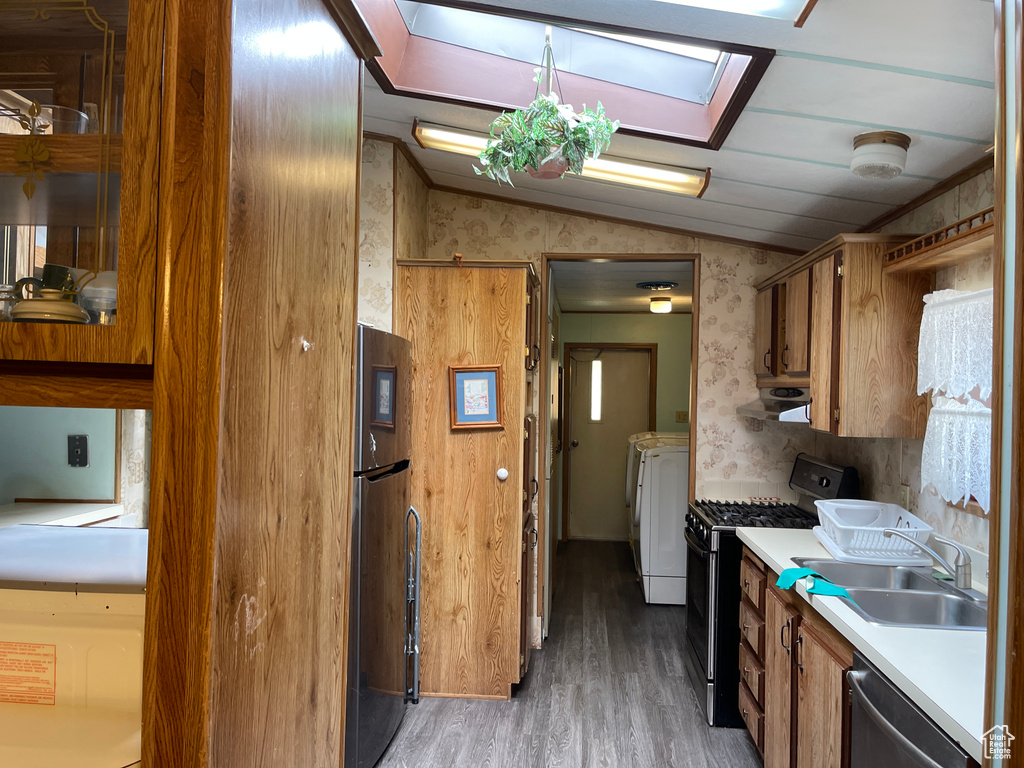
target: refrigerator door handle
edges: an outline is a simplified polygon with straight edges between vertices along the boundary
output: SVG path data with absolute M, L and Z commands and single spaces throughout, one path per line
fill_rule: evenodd
M 405 517 L 406 593 L 405 700 L 418 705 L 420 685 L 420 599 L 422 532 L 422 523 L 420 515 L 414 507 L 410 506 Z M 411 516 L 415 523 L 415 548 L 410 552 L 409 520 Z

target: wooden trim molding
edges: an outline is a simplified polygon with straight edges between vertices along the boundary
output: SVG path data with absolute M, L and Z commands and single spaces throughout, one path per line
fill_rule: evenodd
M 356 2 L 352 0 L 323 0 L 326 7 L 355 50 L 362 60 L 367 61 L 372 60 L 381 54 L 381 50 L 365 19 Z
M 993 168 L 993 160 L 992 156 L 986 156 L 960 171 L 941 181 L 925 192 L 906 203 L 878 217 L 856 231 L 863 233 L 876 232 L 886 225 L 896 220 L 967 181 Z

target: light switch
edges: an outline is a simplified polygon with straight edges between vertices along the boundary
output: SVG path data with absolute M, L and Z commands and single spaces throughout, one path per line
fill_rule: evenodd
M 688 423 L 688 411 L 675 411 L 675 423 Z

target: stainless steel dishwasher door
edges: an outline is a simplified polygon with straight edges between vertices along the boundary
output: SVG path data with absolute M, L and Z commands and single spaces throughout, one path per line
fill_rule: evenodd
M 976 768 L 977 763 L 891 682 L 859 654 L 854 653 L 854 667 L 847 674 L 852 706 L 851 723 L 852 730 L 850 768 Z

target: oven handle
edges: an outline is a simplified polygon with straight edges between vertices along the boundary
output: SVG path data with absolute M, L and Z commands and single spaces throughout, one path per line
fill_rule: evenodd
M 710 551 L 704 548 L 689 530 L 685 530 L 684 534 L 688 547 L 703 559 L 708 559 L 710 555 Z

